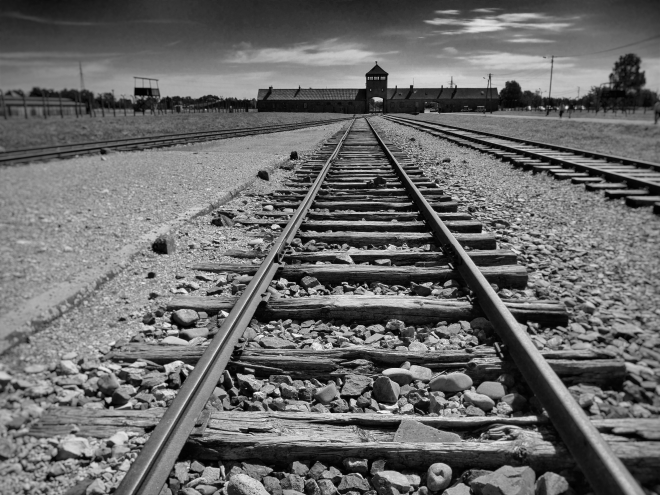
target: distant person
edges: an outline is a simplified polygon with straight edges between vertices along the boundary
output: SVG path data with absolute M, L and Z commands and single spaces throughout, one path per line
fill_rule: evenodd
M 561 104 L 559 108 L 559 118 L 561 119 L 564 113 L 565 109 L 565 105 L 563 104 Z
M 574 104 L 573 106 L 572 104 L 568 106 L 568 118 L 570 119 L 572 114 L 574 110 Z
M 659 119 L 660 119 L 660 101 L 657 101 L 654 106 L 654 110 L 655 124 L 657 124 Z

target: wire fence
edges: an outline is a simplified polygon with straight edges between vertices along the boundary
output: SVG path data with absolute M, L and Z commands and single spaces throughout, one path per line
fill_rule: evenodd
M 117 100 L 112 93 L 99 94 L 95 96 L 93 92 L 67 92 L 67 96 L 63 96 L 61 92 L 51 92 L 47 95 L 29 96 L 15 92 L 5 93 L 0 89 L 0 114 L 4 119 L 15 118 L 72 118 L 117 116 L 158 115 L 181 113 L 231 113 L 256 112 L 256 100 L 222 99 L 209 99 L 202 101 L 195 101 L 189 98 L 166 97 L 159 99 L 121 95 Z

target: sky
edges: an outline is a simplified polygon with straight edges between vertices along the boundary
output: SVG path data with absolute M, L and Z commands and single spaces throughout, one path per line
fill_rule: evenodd
M 555 55 L 552 82 L 552 96 L 572 97 L 606 81 L 618 56 L 633 52 L 641 57 L 649 90 L 660 89 L 660 2 L 656 0 L 546 0 L 539 2 L 508 0 L 413 1 L 365 0 L 159 0 L 69 1 L 3 0 L 0 4 L 0 90 L 25 89 L 37 86 L 56 89 L 80 87 L 79 62 L 83 68 L 85 88 L 95 92 L 115 91 L 116 95 L 133 93 L 133 76 L 158 78 L 162 96 L 200 96 L 210 94 L 227 97 L 255 98 L 259 88 L 363 88 L 366 74 L 376 62 L 389 73 L 388 87 L 447 87 L 452 80 L 459 87 L 485 87 L 487 74 L 492 74 L 493 86 L 502 89 L 508 80 L 517 80 L 523 89 L 549 95 L 551 56 Z

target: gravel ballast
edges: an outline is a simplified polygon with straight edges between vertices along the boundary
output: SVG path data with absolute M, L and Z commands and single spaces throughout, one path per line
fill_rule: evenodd
M 435 177 L 448 194 L 462 203 L 475 218 L 483 222 L 486 230 L 495 232 L 501 247 L 513 249 L 529 270 L 529 286 L 538 297 L 564 301 L 570 313 L 570 323 L 562 337 L 574 349 L 601 349 L 625 360 L 628 376 L 620 399 L 644 404 L 635 410 L 642 417 L 658 414 L 660 403 L 660 259 L 657 248 L 660 237 L 660 219 L 648 209 L 629 209 L 619 200 L 606 200 L 602 194 L 588 192 L 569 183 L 556 181 L 547 175 L 522 172 L 505 163 L 474 150 L 459 147 L 419 131 L 381 120 L 380 127 L 393 142 L 414 156 L 428 175 Z
M 337 123 L 328 126 L 259 136 L 246 137 L 155 151 L 108 154 L 1 169 L 0 195 L 3 199 L 0 215 L 0 234 L 3 240 L 0 253 L 0 314 L 5 314 L 21 306 L 24 301 L 103 263 L 110 255 L 154 228 L 172 221 L 179 214 L 196 206 L 209 204 L 229 190 L 253 178 L 259 169 L 272 167 L 288 159 L 291 150 L 304 152 L 332 134 L 344 124 Z
M 58 380 L 63 379 L 61 361 L 72 361 L 65 367 L 87 372 L 97 370 L 102 356 L 116 344 L 127 341 L 149 328 L 142 322 L 145 315 L 156 311 L 184 285 L 193 293 L 191 286 L 201 282 L 187 266 L 204 261 L 236 262 L 220 254 L 231 249 L 255 249 L 248 243 L 256 238 L 269 239 L 278 234 L 268 229 L 246 232 L 244 228 L 220 227 L 211 224 L 212 214 L 195 217 L 172 233 L 178 249 L 171 255 L 161 255 L 145 250 L 133 259 L 127 268 L 103 286 L 80 305 L 53 322 L 49 327 L 3 354 L 0 359 L 0 379 L 4 389 L 0 394 L 0 474 L 7 486 L 18 487 L 11 493 L 59 494 L 81 481 L 90 478 L 103 478 L 108 487 L 116 484 L 147 438 L 143 435 L 133 436 L 108 460 L 90 462 L 95 453 L 106 446 L 106 442 L 92 439 L 77 440 L 74 426 L 70 438 L 35 439 L 28 436 L 28 425 L 50 407 L 57 406 L 69 393 Z M 238 197 L 221 208 L 252 210 L 261 210 L 261 195 L 283 188 L 283 181 L 292 174 L 280 168 L 271 173 L 269 181 L 257 180 Z M 342 127 L 338 124 L 313 141 L 309 134 L 305 135 L 305 149 L 300 142 L 280 141 L 282 148 L 288 150 L 290 145 L 298 144 L 297 150 L 314 148 L 320 139 L 326 139 Z M 57 456 L 61 446 L 68 441 L 84 444 L 84 453 L 78 458 L 60 460 Z M 91 366 L 77 364 L 83 362 Z
M 633 325 L 648 334 L 658 331 L 658 260 L 652 248 L 658 241 L 658 224 L 650 214 L 629 210 L 577 188 L 509 169 L 508 165 L 481 154 L 390 123 L 381 124 L 390 139 L 418 159 L 428 174 L 438 178 L 443 188 L 498 235 L 502 247 L 516 249 L 522 262 L 532 270 L 530 287 L 541 298 L 561 299 L 569 306 L 573 323 L 583 323 L 588 329 L 607 328 L 620 323 Z M 267 228 L 249 229 L 211 225 L 212 215 L 198 216 L 175 233 L 178 251 L 172 256 L 159 256 L 146 251 L 134 259 L 130 267 L 82 304 L 33 338 L 31 343 L 19 345 L 0 359 L 0 378 L 11 377 L 0 406 L 6 411 L 0 431 L 9 458 L 0 464 L 0 472 L 10 486 L 20 486 L 24 493 L 61 493 L 68 487 L 89 476 L 104 484 L 100 494 L 115 486 L 144 442 L 144 435 L 129 436 L 124 450 L 112 446 L 113 457 L 102 460 L 84 453 L 80 459 L 56 460 L 66 443 L 80 443 L 72 426 L 72 438 L 33 439 L 27 435 L 27 425 L 46 408 L 67 402 L 75 387 L 61 385 L 77 376 L 70 374 L 76 369 L 92 372 L 110 364 L 98 361 L 114 344 L 150 334 L 150 323 L 145 323 L 145 316 L 163 306 L 171 296 L 183 290 L 196 295 L 208 284 L 187 266 L 203 261 L 237 262 L 220 255 L 227 249 L 254 249 L 256 239 L 264 239 L 264 250 L 279 229 Z M 637 339 L 620 338 L 610 343 L 632 367 L 629 383 L 645 382 L 642 387 L 656 402 L 658 362 L 631 348 Z M 279 189 L 288 173 L 280 170 L 271 175 L 271 182 L 260 181 L 222 209 L 251 212 L 260 209 L 261 198 L 252 196 Z M 643 417 L 657 413 L 657 405 L 632 405 L 626 393 L 621 392 L 622 410 Z M 113 440 L 88 440 L 91 451 L 109 450 Z M 26 391 L 49 386 L 58 393 L 32 397 Z M 593 314 L 585 312 L 584 303 L 593 304 Z M 651 350 L 658 347 L 658 340 L 649 339 Z M 567 332 L 566 339 L 575 342 L 573 332 Z M 603 318 L 600 326 L 594 318 Z M 603 347 L 600 339 L 594 346 Z

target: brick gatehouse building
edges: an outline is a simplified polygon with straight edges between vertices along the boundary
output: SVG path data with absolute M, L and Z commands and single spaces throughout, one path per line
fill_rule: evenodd
M 382 109 L 383 113 L 408 113 L 423 112 L 426 106 L 432 106 L 441 112 L 458 112 L 467 107 L 471 112 L 481 106 L 494 111 L 498 108 L 498 89 L 449 87 L 431 88 L 416 88 L 412 85 L 408 88 L 387 88 L 388 73 L 377 64 L 366 75 L 366 88 L 359 89 L 276 89 L 271 86 L 267 89 L 259 89 L 257 99 L 257 109 L 261 112 L 327 112 L 356 114 L 369 113 L 371 98 L 379 98 L 383 100 Z

